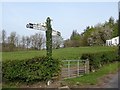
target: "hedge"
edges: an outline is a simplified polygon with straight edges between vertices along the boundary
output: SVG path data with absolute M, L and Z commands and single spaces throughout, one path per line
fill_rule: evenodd
M 107 52 L 102 52 L 92 53 L 88 53 L 82 54 L 81 59 L 86 60 L 88 59 L 89 60 L 90 70 L 90 71 L 98 69 L 102 66 L 106 64 L 111 63 L 118 60 L 118 57 L 117 52 L 113 51 L 105 51 Z
M 3 62 L 2 67 L 3 72 L 2 73 L 3 80 L 4 82 L 9 81 L 18 81 L 27 82 L 42 81 L 46 81 L 52 79 L 53 76 L 54 78 L 54 76 L 59 74 L 61 66 L 61 61 L 57 59 L 49 59 L 46 57 L 37 57 L 35 58 L 34 58 L 26 60 L 10 60 L 6 62 L 6 61 Z

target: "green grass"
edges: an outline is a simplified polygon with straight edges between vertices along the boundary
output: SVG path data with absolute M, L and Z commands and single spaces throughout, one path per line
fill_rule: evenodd
M 78 47 L 74 48 L 68 48 L 54 49 L 53 52 L 53 57 L 56 58 L 63 60 L 68 59 L 66 60 L 73 59 L 80 59 L 80 56 L 84 53 L 93 53 L 97 52 L 110 51 L 117 50 L 117 47 Z M 84 76 L 71 79 L 68 79 L 64 81 L 70 84 L 73 85 L 74 85 L 78 82 L 82 84 L 95 84 L 97 83 L 99 78 L 109 73 L 113 72 L 117 70 L 117 63 L 112 63 L 114 64 L 107 65 L 102 68 L 96 72 L 92 73 L 91 73 L 88 75 L 86 75 Z M 44 56 L 46 55 L 46 51 L 44 50 L 38 51 L 32 50 L 34 51 L 24 51 L 8 52 L 2 52 L 2 59 L 3 61 L 12 60 L 20 60 L 32 58 L 38 56 Z M 17 82 L 15 86 L 15 84 L 11 82 L 12 83 L 4 84 L 3 83 L 3 87 L 12 87 L 10 86 L 18 87 Z
M 20 60 L 32 58 L 37 56 L 41 56 L 45 55 L 45 51 L 18 51 L 14 52 L 3 52 L 2 54 L 2 58 L 4 61 L 9 60 Z
M 54 49 L 53 52 L 53 57 L 56 58 L 64 60 L 69 59 L 80 59 L 80 56 L 84 53 L 92 53 L 97 52 L 110 51 L 118 49 L 115 47 L 104 47 L 100 46 L 102 47 L 80 47 L 68 48 Z M 34 51 L 23 51 L 9 52 L 3 52 L 2 54 L 2 58 L 4 61 L 7 60 L 20 60 L 32 58 L 38 56 L 44 56 L 46 55 L 46 51 L 44 50 L 38 51 L 32 50 Z
M 85 76 L 79 77 L 74 78 L 63 80 L 69 84 L 67 85 L 76 85 L 78 83 L 81 85 L 94 85 L 98 83 L 101 77 L 103 77 L 103 76 L 111 73 L 115 73 L 118 69 L 118 65 L 119 67 L 120 65 L 117 64 L 120 64 L 120 62 L 118 63 L 117 62 L 110 64 L 106 65 L 101 68 L 96 72 L 92 72 L 89 74 L 83 75 Z

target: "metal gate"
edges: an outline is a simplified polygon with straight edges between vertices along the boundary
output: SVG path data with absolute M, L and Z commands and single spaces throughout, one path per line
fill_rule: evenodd
M 84 74 L 89 73 L 89 60 L 63 60 L 63 66 L 61 72 L 61 79 L 70 78 L 71 78 L 83 75 Z

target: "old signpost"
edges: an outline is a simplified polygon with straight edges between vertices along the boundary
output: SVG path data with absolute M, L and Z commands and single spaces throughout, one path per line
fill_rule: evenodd
M 26 27 L 31 29 L 40 30 L 46 31 L 46 47 L 47 53 L 46 54 L 48 58 L 52 58 L 52 35 L 55 36 L 53 35 L 57 36 L 61 36 L 60 32 L 53 30 L 51 26 L 51 21 L 50 17 L 47 17 L 46 22 L 44 23 L 39 23 L 35 24 L 31 23 L 27 24 Z

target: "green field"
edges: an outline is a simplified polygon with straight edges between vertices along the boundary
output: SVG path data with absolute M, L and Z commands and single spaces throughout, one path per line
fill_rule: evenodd
M 84 53 L 92 53 L 97 52 L 110 51 L 117 50 L 117 48 L 115 47 L 106 47 L 100 46 L 102 47 L 80 47 L 68 48 L 54 49 L 53 52 L 53 57 L 56 58 L 63 60 L 69 59 L 67 60 L 72 59 L 80 59 L 80 56 Z M 10 60 L 20 60 L 32 58 L 38 56 L 44 56 L 46 55 L 46 51 L 44 50 L 39 51 L 31 50 L 33 51 L 29 50 L 31 51 L 23 51 L 9 52 L 2 52 L 2 59 L 3 61 Z

